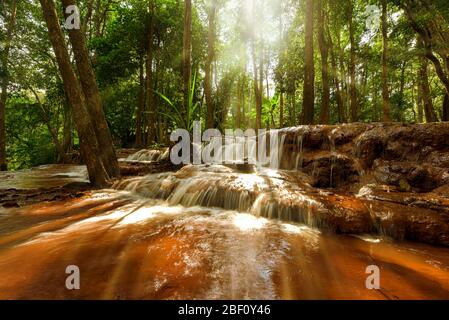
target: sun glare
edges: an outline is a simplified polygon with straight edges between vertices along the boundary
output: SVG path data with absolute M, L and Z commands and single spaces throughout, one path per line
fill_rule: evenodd
M 267 220 L 262 218 L 258 218 L 252 215 L 248 214 L 239 214 L 234 217 L 233 221 L 234 225 L 242 231 L 246 231 L 244 232 L 250 231 L 259 230 L 263 228 L 267 223 L 268 222 Z

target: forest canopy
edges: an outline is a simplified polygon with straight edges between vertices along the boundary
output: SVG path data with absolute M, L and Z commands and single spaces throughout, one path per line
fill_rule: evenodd
M 57 0 L 6 0 L 0 2 L 0 74 L 1 78 L 0 121 L 0 168 L 14 170 L 48 163 L 72 161 L 81 154 L 95 154 L 95 145 L 103 146 L 99 163 L 91 162 L 88 166 L 104 169 L 110 177 L 118 171 L 113 148 L 130 147 L 140 148 L 169 145 L 169 133 L 178 128 L 191 129 L 193 121 L 200 121 L 206 128 L 279 128 L 304 124 L 335 124 L 351 122 L 388 122 L 423 123 L 449 121 L 449 9 L 445 0 L 350 0 L 128 0 L 124 1 L 106 0 L 61 1 Z M 68 5 L 76 5 L 79 10 L 80 30 L 64 28 Z

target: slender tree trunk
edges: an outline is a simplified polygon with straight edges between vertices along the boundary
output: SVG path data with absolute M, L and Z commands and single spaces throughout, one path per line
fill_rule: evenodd
M 256 109 L 256 121 L 255 125 L 256 129 L 257 130 L 261 128 L 261 111 L 262 107 L 260 103 L 261 100 L 262 102 L 261 95 L 261 89 L 259 86 L 258 70 L 256 57 L 254 39 L 253 42 L 252 47 L 253 55 L 252 53 L 253 67 L 254 76 L 253 80 L 254 94 Z
M 267 63 L 264 65 L 266 65 L 265 72 L 265 82 L 266 96 L 270 101 L 270 91 L 269 80 L 269 76 L 270 66 L 269 59 L 267 59 Z
M 387 0 L 382 0 L 382 37 L 383 41 L 382 62 L 382 89 L 383 111 L 383 121 L 387 122 L 391 121 L 390 112 L 390 100 L 388 82 L 388 36 L 387 13 Z
M 241 104 L 241 124 L 242 126 L 246 126 L 246 97 L 245 93 L 247 89 L 247 81 L 246 70 L 246 66 L 245 64 L 245 69 L 242 76 L 242 82 L 241 95 L 242 93 L 241 99 L 242 103 Z
M 85 104 L 84 97 L 73 69 L 71 63 L 64 37 L 61 28 L 53 0 L 40 0 L 41 5 L 44 18 L 46 22 L 50 38 L 58 64 L 66 93 L 72 109 L 73 116 L 80 140 L 81 153 L 88 170 L 90 180 L 95 186 L 102 187 L 109 185 L 109 176 L 103 164 L 96 133 L 92 124 L 90 115 Z
M 337 51 L 339 60 L 338 63 L 338 72 L 340 80 L 340 90 L 342 101 L 343 113 L 345 120 L 344 122 L 349 122 L 351 115 L 350 108 L 349 95 L 348 80 L 347 74 L 345 68 L 344 55 L 344 51 L 341 45 L 341 34 L 340 30 L 337 30 Z
M 330 99 L 329 74 L 328 73 L 328 57 L 329 49 L 325 34 L 325 29 L 326 9 L 323 5 L 323 0 L 318 0 L 318 41 L 320 49 L 321 54 L 322 72 L 322 103 L 320 117 L 320 124 L 329 124 L 329 117 L 330 109 L 329 111 Z
M 417 96 L 417 100 L 418 118 L 418 123 L 423 123 L 424 121 L 424 109 L 422 93 L 422 83 L 420 78 L 421 72 L 422 71 L 418 70 L 417 81 L 418 92 Z
M 149 17 L 148 24 L 147 43 L 146 72 L 146 107 L 148 112 L 147 135 L 147 145 L 149 146 L 156 142 L 156 109 L 154 103 L 153 78 L 153 66 L 154 50 L 153 46 L 154 38 L 154 17 L 155 9 L 154 0 L 149 0 Z
M 185 7 L 184 16 L 184 24 L 183 47 L 183 58 L 182 62 L 183 74 L 183 107 L 182 114 L 185 119 L 188 109 L 190 89 L 191 75 L 191 40 L 192 18 L 192 0 L 184 0 Z
M 87 10 L 86 15 L 83 20 L 82 23 L 82 29 L 85 34 L 87 34 L 88 30 L 88 27 L 90 23 L 90 21 L 92 17 L 94 0 L 89 0 L 87 4 Z
M 207 108 L 207 122 L 206 124 L 207 128 L 214 128 L 215 124 L 214 117 L 214 107 L 212 95 L 212 65 L 215 58 L 215 54 L 216 22 L 217 0 L 212 0 L 208 12 L 208 22 L 209 26 L 208 31 L 208 50 L 206 63 L 205 68 L 205 96 Z
M 400 111 L 398 117 L 399 115 L 399 121 L 402 122 L 403 122 L 403 112 L 402 107 L 404 103 L 404 99 L 405 83 L 406 81 L 405 76 L 406 66 L 407 66 L 406 62 L 403 62 L 401 65 L 400 87 L 399 92 L 399 105 Z
M 435 112 L 433 106 L 430 89 L 428 75 L 428 62 L 424 57 L 420 57 L 420 70 L 419 79 L 421 83 L 421 89 L 425 116 L 427 124 L 428 123 L 436 122 L 437 120 Z
M 231 89 L 230 87 L 228 92 L 225 92 L 225 95 L 223 103 L 222 117 L 222 121 L 221 121 L 223 129 L 224 129 L 227 120 L 227 116 L 230 108 L 230 102 L 231 98 L 230 93 Z
M 285 91 L 284 82 L 281 77 L 281 80 L 279 84 L 280 90 L 279 95 L 279 127 L 282 128 L 284 127 L 284 123 L 285 103 L 284 99 L 285 97 Z M 282 57 L 284 48 L 284 36 L 283 15 L 283 2 L 279 0 L 279 37 L 280 41 L 279 46 L 279 59 Z
M 373 121 L 376 122 L 380 121 L 380 112 L 379 110 L 380 108 L 378 104 L 378 93 L 379 91 L 378 86 L 376 81 L 373 81 L 372 85 L 372 94 L 373 112 Z
M 9 55 L 13 33 L 16 24 L 17 2 L 16 0 L 13 0 L 11 6 L 10 18 L 8 24 L 6 34 L 6 40 L 4 44 L 4 50 L 0 54 L 0 60 L 3 66 L 4 77 L 0 79 L 1 92 L 0 95 L 0 171 L 7 171 L 6 140 L 6 106 L 8 93 L 7 91 L 9 83 L 9 78 L 8 65 Z
M 285 105 L 284 98 L 284 94 L 281 90 L 280 94 L 280 98 L 279 107 L 280 111 L 279 118 L 279 127 L 282 128 L 284 127 L 284 109 Z
M 314 0 L 306 0 L 306 10 L 305 33 L 305 55 L 304 78 L 303 103 L 302 122 L 304 124 L 313 124 L 314 118 L 314 106 L 315 94 L 314 90 L 315 82 L 314 57 L 314 52 L 313 37 L 314 27 L 313 29 L 314 21 Z
M 338 123 L 343 123 L 347 122 L 346 117 L 341 90 L 341 87 L 339 78 L 339 74 L 337 65 L 336 56 L 332 40 L 332 36 L 329 30 L 328 31 L 329 48 L 331 59 L 332 75 L 333 83 L 334 83 L 336 99 L 338 115 Z
M 139 60 L 139 97 L 138 106 L 136 114 L 136 135 L 135 148 L 143 148 L 143 141 L 142 136 L 143 138 L 142 123 L 143 115 L 145 108 L 145 86 L 144 67 L 143 56 Z
M 262 124 L 262 109 L 263 105 L 264 85 L 264 43 L 262 39 L 261 40 L 260 47 L 259 68 L 259 95 L 257 104 L 259 119 L 259 124 L 260 124 Z M 263 128 L 259 125 L 258 129 L 259 128 Z
M 289 126 L 293 126 L 295 125 L 297 121 L 296 108 L 296 93 L 294 90 L 288 93 L 289 97 Z
M 242 90 L 243 83 L 242 76 L 239 76 L 239 77 L 237 85 L 237 98 L 236 111 L 235 124 L 235 128 L 240 129 L 241 127 L 241 118 L 243 94 L 243 88 Z
M 100 148 L 100 154 L 104 166 L 110 178 L 112 178 L 120 176 L 120 171 L 112 138 L 103 108 L 103 104 L 95 76 L 90 60 L 84 35 L 82 30 L 78 29 L 72 29 L 68 31 L 70 41 L 72 45 L 81 85 L 85 98 L 86 106 L 91 118 L 92 123 L 95 123 L 94 128 Z M 76 1 L 72 0 L 62 0 L 62 3 L 65 8 L 71 5 L 76 5 Z
M 353 123 L 358 121 L 358 116 L 359 111 L 357 98 L 356 79 L 355 70 L 356 72 L 356 63 L 355 61 L 356 57 L 355 44 L 355 40 L 353 22 L 353 4 L 350 0 L 349 7 L 349 23 L 350 43 L 351 47 L 350 56 L 349 70 L 350 76 L 350 98 L 351 120 Z

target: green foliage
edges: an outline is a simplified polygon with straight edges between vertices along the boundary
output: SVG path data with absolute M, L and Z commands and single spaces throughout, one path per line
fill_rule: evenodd
M 138 103 L 139 87 L 132 78 L 128 81 L 121 81 L 109 86 L 102 91 L 103 102 L 105 107 L 105 112 L 111 132 L 114 138 L 116 145 L 121 146 L 132 146 L 135 129 L 134 106 Z
M 55 149 L 48 131 L 44 124 L 41 121 L 41 116 L 37 105 L 25 97 L 12 97 L 8 103 L 7 112 L 8 116 L 6 126 L 8 139 L 7 152 L 10 170 L 22 169 L 55 162 L 56 158 Z
M 285 0 L 273 1 L 255 1 L 253 7 L 243 0 L 217 1 L 217 16 L 212 68 L 212 95 L 215 124 L 219 129 L 236 127 L 237 106 L 241 107 L 241 127 L 254 127 L 256 120 L 254 82 L 263 83 L 262 125 L 273 129 L 279 126 L 281 92 L 284 98 L 284 126 L 297 126 L 302 111 L 304 72 L 304 24 L 305 18 L 304 1 Z M 60 143 L 65 134 L 72 134 L 76 149 L 78 141 L 73 129 L 64 132 L 63 125 L 71 122 L 61 78 L 38 1 L 18 1 L 17 24 L 11 48 L 11 58 L 8 64 L 11 80 L 6 111 L 7 125 L 7 144 L 10 168 L 17 169 L 55 161 L 56 156 L 48 126 L 55 130 Z M 145 84 L 145 62 L 148 50 L 149 15 L 148 0 L 100 1 L 78 1 L 84 22 L 91 15 L 85 31 L 92 61 L 103 100 L 108 123 L 117 147 L 131 146 L 135 142 L 137 112 Z M 158 143 L 164 144 L 170 131 L 177 128 L 192 129 L 193 120 L 205 120 L 208 114 L 204 104 L 204 81 L 208 42 L 210 0 L 194 1 L 192 16 L 192 79 L 187 110 L 182 110 L 182 67 L 184 2 L 176 0 L 155 0 L 152 73 L 151 86 L 156 94 L 154 98 L 156 112 Z M 360 121 L 369 122 L 382 120 L 382 70 L 381 59 L 383 47 L 381 32 L 366 27 L 366 5 L 381 5 L 377 0 L 323 0 L 325 11 L 325 30 L 329 53 L 328 68 L 330 79 L 330 123 L 339 123 L 339 118 L 335 80 L 338 80 L 345 116 L 350 112 L 350 83 L 349 66 L 351 54 L 349 26 L 350 4 L 353 4 L 353 18 L 357 100 Z M 388 2 L 388 80 L 392 121 L 418 122 L 418 72 L 423 51 L 416 46 L 417 34 L 400 7 L 405 3 L 413 3 L 427 9 L 415 12 L 419 26 L 439 25 L 433 50 L 442 66 L 446 68 L 449 37 L 449 10 L 446 0 L 428 1 L 395 0 Z M 444 114 L 442 106 L 445 89 L 430 62 L 428 70 L 431 103 L 439 120 Z M 322 91 L 321 56 L 315 27 L 315 122 L 318 122 L 323 96 Z M 4 1 L 0 5 L 0 44 L 5 42 L 5 24 L 10 4 Z M 148 111 L 146 106 L 141 114 L 143 134 L 147 130 Z M 0 77 L 6 75 L 5 67 L 0 65 Z M 57 6 L 62 22 L 62 9 Z M 45 112 L 40 109 L 38 102 L 42 103 Z
M 170 112 L 161 112 L 161 114 L 170 119 L 174 123 L 176 128 L 181 128 L 185 129 L 190 132 L 194 131 L 193 130 L 193 125 L 195 120 L 200 120 L 196 118 L 198 109 L 200 105 L 199 101 L 194 102 L 195 89 L 196 81 L 196 75 L 195 73 L 192 79 L 190 87 L 189 98 L 187 106 L 187 110 L 183 110 L 184 108 L 183 104 L 179 103 L 175 104 L 168 98 L 164 95 L 156 91 L 157 94 L 171 107 Z

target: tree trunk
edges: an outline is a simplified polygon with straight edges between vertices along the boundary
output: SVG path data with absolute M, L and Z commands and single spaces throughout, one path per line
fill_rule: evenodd
M 296 109 L 296 93 L 294 90 L 288 93 L 289 103 L 288 102 L 289 109 L 288 107 L 289 115 L 289 126 L 293 126 L 296 125 L 297 120 Z
M 108 125 L 103 108 L 103 104 L 93 69 L 91 64 L 83 31 L 79 29 L 70 29 L 68 32 L 76 62 L 82 90 L 84 94 L 86 106 L 91 118 L 92 123 L 95 123 L 94 128 L 100 148 L 99 149 L 103 164 L 110 178 L 119 177 L 120 171 L 111 134 Z M 71 5 L 76 5 L 76 1 L 72 0 L 62 0 L 62 3 L 65 8 Z
M 282 78 L 282 76 L 279 85 L 280 90 L 279 95 L 279 127 L 283 129 L 284 125 L 285 102 L 284 97 L 285 99 L 285 91 L 284 82 Z M 284 48 L 284 37 L 283 14 L 283 5 L 282 1 L 279 1 L 279 42 L 279 59 L 282 57 Z
M 147 135 L 147 145 L 149 146 L 156 142 L 156 112 L 154 102 L 153 79 L 153 64 L 154 50 L 153 46 L 154 30 L 154 15 L 155 9 L 154 4 L 154 0 L 149 0 L 149 17 L 148 24 L 147 43 L 146 72 L 146 107 L 148 112 Z
M 314 118 L 314 106 L 315 94 L 314 90 L 315 82 L 314 57 L 313 32 L 314 18 L 314 0 L 306 0 L 306 10 L 305 33 L 305 55 L 304 78 L 303 103 L 302 124 L 313 124 Z
M 259 86 L 258 70 L 256 57 L 254 39 L 252 42 L 252 49 L 253 71 L 254 75 L 253 80 L 253 84 L 255 97 L 256 113 L 256 118 L 255 129 L 257 130 L 261 128 L 261 113 L 262 105 L 259 103 L 262 101 L 261 94 L 261 89 Z
M 280 94 L 280 98 L 279 107 L 280 111 L 279 120 L 279 127 L 282 128 L 284 127 L 284 104 L 285 106 L 284 98 L 284 94 L 281 90 Z
M 399 112 L 400 110 L 398 117 L 399 117 L 398 121 L 403 122 L 404 114 L 403 110 L 404 98 L 405 84 L 406 80 L 405 78 L 405 74 L 407 63 L 405 62 L 404 61 L 401 65 L 400 87 L 399 92 Z
M 0 55 L 1 62 L 3 66 L 4 77 L 0 81 L 1 88 L 0 99 L 0 171 L 7 171 L 6 141 L 6 104 L 8 95 L 7 91 L 9 83 L 9 77 L 8 66 L 9 54 L 11 43 L 16 22 L 17 5 L 17 1 L 13 0 L 11 9 L 10 18 L 7 28 L 6 35 L 3 52 Z
M 320 117 L 320 124 L 329 124 L 329 118 L 330 92 L 329 82 L 328 65 L 328 55 L 329 49 L 325 34 L 325 26 L 326 8 L 323 7 L 323 0 L 318 0 L 318 41 L 320 49 L 321 54 L 322 72 L 322 103 Z
M 243 84 L 243 76 L 239 76 L 237 86 L 237 98 L 236 111 L 235 124 L 235 128 L 240 129 L 241 127 L 241 114 L 242 110 L 243 90 L 242 88 Z
M 245 69 L 243 74 L 242 77 L 241 97 L 241 124 L 242 126 L 246 126 L 246 97 L 245 93 L 247 89 L 247 81 L 246 70 L 246 66 L 245 64 Z
M 143 148 L 143 144 L 142 119 L 145 107 L 145 87 L 144 66 L 143 57 L 140 57 L 139 62 L 139 93 L 138 106 L 136 114 L 136 133 L 135 148 Z
M 382 37 L 383 41 L 382 60 L 382 89 L 383 111 L 383 121 L 387 122 L 391 121 L 390 112 L 390 102 L 388 82 L 388 36 L 387 13 L 387 0 L 382 0 Z
M 191 40 L 192 18 L 192 0 L 184 0 L 185 5 L 184 18 L 184 24 L 183 47 L 183 57 L 182 61 L 183 75 L 183 106 L 182 115 L 185 119 L 189 105 L 190 86 L 191 78 Z
M 340 82 L 340 90 L 342 102 L 343 112 L 345 118 L 345 122 L 350 121 L 351 115 L 349 97 L 348 77 L 346 71 L 345 66 L 344 55 L 344 51 L 341 44 L 341 34 L 340 30 L 337 30 L 337 42 L 338 64 L 338 71 Z
M 85 34 L 87 34 L 89 24 L 92 17 L 94 0 L 89 0 L 87 4 L 87 11 L 85 16 L 82 22 L 82 29 Z
M 353 122 L 358 122 L 358 108 L 356 82 L 356 74 L 355 76 L 356 67 L 355 58 L 356 60 L 355 43 L 353 21 L 353 4 L 350 0 L 349 9 L 349 22 L 350 44 L 351 45 L 350 58 L 349 70 L 350 76 L 350 98 L 351 120 Z
M 262 125 L 262 111 L 263 105 L 264 85 L 264 43 L 262 39 L 261 38 L 259 57 L 259 95 L 257 105 L 259 120 L 259 125 L 258 129 L 262 128 L 261 123 Z
M 426 121 L 428 123 L 436 122 L 437 120 L 435 112 L 433 106 L 429 84 L 428 73 L 428 62 L 424 57 L 420 57 L 420 70 L 419 79 L 421 83 L 421 90 Z
M 103 164 L 99 145 L 91 119 L 86 107 L 83 95 L 71 63 L 64 37 L 61 28 L 53 0 L 40 0 L 43 14 L 48 29 L 49 35 L 58 64 L 66 93 L 72 109 L 73 116 L 80 140 L 81 153 L 88 170 L 90 180 L 93 185 L 100 187 L 104 187 L 109 185 L 109 176 Z
M 211 0 L 210 7 L 208 11 L 208 22 L 209 26 L 208 31 L 208 47 L 207 58 L 205 68 L 205 86 L 204 90 L 207 108 L 207 122 L 206 124 L 207 128 L 215 128 L 214 111 L 214 107 L 212 95 L 212 64 L 215 58 L 215 49 L 216 27 L 216 22 L 217 0 Z
M 329 30 L 327 30 L 329 43 L 329 47 L 331 59 L 332 75 L 333 83 L 334 83 L 336 99 L 338 115 L 338 123 L 344 123 L 347 121 L 343 101 L 341 90 L 341 86 L 339 78 L 339 75 L 334 47 L 332 40 L 332 36 Z M 336 31 L 339 32 L 339 30 Z
M 420 76 L 420 70 L 418 70 L 418 74 L 417 85 L 418 89 L 417 100 L 418 118 L 418 123 L 423 123 L 424 115 L 424 109 L 422 93 L 422 88 Z

